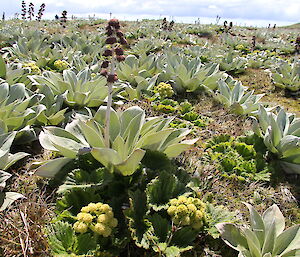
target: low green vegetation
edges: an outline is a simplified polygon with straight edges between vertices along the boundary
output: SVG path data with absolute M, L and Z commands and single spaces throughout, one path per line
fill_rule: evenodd
M 296 57 L 295 32 L 282 28 L 270 30 L 253 28 L 235 27 L 230 31 L 225 27 L 217 25 L 181 24 L 165 21 L 120 22 L 116 20 L 73 20 L 60 23 L 56 21 L 29 21 L 6 20 L 0 23 L 0 171 L 0 256 L 157 256 L 172 257 L 183 256 L 295 257 L 300 255 L 299 222 L 300 121 L 296 113 L 292 113 L 285 107 L 292 107 L 299 112 L 299 64 Z M 279 92 L 287 105 L 280 107 L 276 101 Z M 246 225 L 245 218 L 250 221 L 250 226 Z

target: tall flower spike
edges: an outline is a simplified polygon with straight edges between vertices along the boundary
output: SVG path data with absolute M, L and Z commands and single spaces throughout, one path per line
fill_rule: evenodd
M 65 9 L 62 13 L 62 15 L 60 19 L 60 23 L 64 29 L 66 27 L 67 17 L 67 12 Z
M 29 4 L 28 13 L 28 19 L 31 20 L 32 20 L 32 19 L 34 16 L 34 5 L 32 2 Z
M 102 55 L 108 59 L 104 60 L 101 66 L 102 70 L 101 70 L 100 74 L 107 77 L 108 93 L 107 109 L 106 113 L 105 130 L 104 134 L 106 147 L 110 148 L 109 135 L 110 114 L 112 103 L 112 91 L 113 85 L 118 79 L 117 75 L 115 71 L 116 62 L 120 62 L 125 60 L 124 52 L 120 45 L 128 44 L 122 32 L 120 29 L 120 22 L 116 19 L 112 19 L 108 21 L 108 25 L 106 28 L 106 35 L 108 36 L 106 40 L 106 44 L 110 45 L 104 52 Z
M 22 14 L 21 15 L 23 20 L 26 20 L 26 4 L 24 0 L 22 2 Z
M 39 11 L 37 15 L 36 20 L 40 22 L 44 13 L 45 9 L 45 4 L 43 4 L 45 3 L 41 4 Z

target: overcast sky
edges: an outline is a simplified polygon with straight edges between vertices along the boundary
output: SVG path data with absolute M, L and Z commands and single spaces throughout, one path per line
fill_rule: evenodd
M 32 0 L 36 7 L 42 3 L 46 3 L 46 11 L 47 17 L 56 13 L 60 13 L 66 9 L 70 15 L 73 14 L 83 16 L 94 13 L 99 14 L 107 14 L 111 12 L 115 15 L 121 14 L 134 17 L 138 15 L 154 16 L 158 16 L 191 17 L 209 17 L 214 18 L 219 14 L 222 18 L 233 19 L 262 20 L 269 21 L 288 22 L 293 23 L 300 22 L 300 0 L 216 0 L 212 1 L 190 0 L 160 0 L 156 1 L 150 0 L 145 0 L 141 1 L 135 0 Z M 0 10 L 5 11 L 9 16 L 21 11 L 21 0 L 0 0 Z M 29 4 L 29 0 L 25 2 Z

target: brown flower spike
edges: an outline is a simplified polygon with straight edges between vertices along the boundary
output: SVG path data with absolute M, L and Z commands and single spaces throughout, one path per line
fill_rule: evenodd
M 125 60 L 124 51 L 121 47 L 121 45 L 127 44 L 127 42 L 122 31 L 120 29 L 120 24 L 118 20 L 116 19 L 112 19 L 108 21 L 108 26 L 106 26 L 106 33 L 107 37 L 105 42 L 109 45 L 111 45 L 106 49 L 102 55 L 103 56 L 107 58 L 102 64 L 101 67 L 103 70 L 99 73 L 102 75 L 107 77 L 109 83 L 113 83 L 117 80 L 117 76 L 115 72 L 115 66 L 114 62 L 119 61 L 117 62 L 121 62 Z
M 105 121 L 105 129 L 104 133 L 105 143 L 106 147 L 110 147 L 109 135 L 110 119 L 110 115 L 112 103 L 112 99 L 113 83 L 117 81 L 118 79 L 117 75 L 115 71 L 116 67 L 116 61 L 120 62 L 125 60 L 124 51 L 120 46 L 128 43 L 127 42 L 121 30 L 120 32 L 120 25 L 118 19 L 112 19 L 108 21 L 108 25 L 106 28 L 106 32 L 107 38 L 105 42 L 109 45 L 102 55 L 108 59 L 104 60 L 101 66 L 102 70 L 100 74 L 107 77 L 108 94 L 107 107 Z

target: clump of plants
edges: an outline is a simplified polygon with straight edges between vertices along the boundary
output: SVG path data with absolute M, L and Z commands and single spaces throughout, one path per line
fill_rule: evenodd
M 244 227 L 229 223 L 221 223 L 216 225 L 225 243 L 240 253 L 238 256 L 245 257 L 266 257 L 270 256 L 279 257 L 279 256 L 286 257 L 295 257 L 300 255 L 300 224 L 291 227 L 285 230 L 285 218 L 276 204 L 270 207 L 261 215 L 256 211 L 252 205 L 246 204 L 250 212 L 250 226 Z
M 168 113 L 175 113 L 177 110 L 178 106 L 178 102 L 174 100 L 170 99 L 165 99 L 161 101 L 160 102 L 153 105 L 154 110 L 159 111 L 157 112 Z
M 182 119 L 190 122 L 194 125 L 198 127 L 206 127 L 212 120 L 211 118 L 204 116 L 203 116 L 199 114 L 194 111 L 190 111 L 185 113 L 181 116 Z
M 206 156 L 210 162 L 215 163 L 218 170 L 222 172 L 222 176 L 243 181 L 268 181 L 270 178 L 270 174 L 272 170 L 271 166 L 265 160 L 266 150 L 262 141 L 255 135 L 250 135 L 248 136 L 235 138 L 228 135 L 220 135 L 214 137 L 206 143 Z
M 212 119 L 210 118 L 199 114 L 193 110 L 194 108 L 191 103 L 187 102 L 189 101 L 185 101 L 181 103 L 179 107 L 180 118 L 187 121 L 191 122 L 194 126 L 201 127 L 206 127 L 211 121 L 212 123 Z
M 279 65 L 272 73 L 272 79 L 275 86 L 286 90 L 287 95 L 289 95 L 288 91 L 289 93 L 290 91 L 290 95 L 294 95 L 294 96 L 298 97 L 300 93 L 300 64 L 299 62 L 295 62 L 291 64 L 284 62 Z
M 182 120 L 192 123 L 194 126 L 201 127 L 206 127 L 212 120 L 211 118 L 204 116 L 201 115 L 197 113 L 193 110 L 194 108 L 190 102 L 186 101 L 180 103 L 180 105 L 177 101 L 170 99 L 164 99 L 158 103 L 157 104 L 157 100 L 153 106 L 154 110 L 160 112 L 168 114 L 170 113 L 177 114 L 181 121 L 177 119 L 177 121 L 173 122 L 174 127 L 175 126 L 180 125 L 180 127 L 186 127 L 186 125 Z

